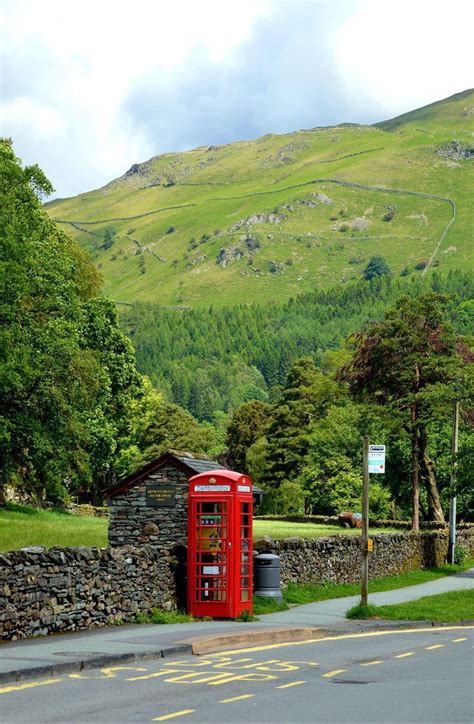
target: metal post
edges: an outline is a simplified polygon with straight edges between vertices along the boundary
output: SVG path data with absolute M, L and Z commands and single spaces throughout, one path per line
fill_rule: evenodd
M 362 533 L 361 537 L 362 553 L 361 576 L 361 597 L 360 602 L 362 606 L 367 606 L 368 602 L 368 546 L 369 512 L 369 472 L 368 465 L 369 439 L 366 435 L 363 440 L 363 478 L 362 501 Z
M 457 456 L 458 450 L 459 423 L 459 403 L 457 400 L 454 406 L 452 440 L 451 453 L 452 451 L 450 482 L 451 494 L 449 514 L 449 536 L 448 559 L 448 563 L 455 563 L 456 527 L 456 507 L 457 505 L 456 490 Z

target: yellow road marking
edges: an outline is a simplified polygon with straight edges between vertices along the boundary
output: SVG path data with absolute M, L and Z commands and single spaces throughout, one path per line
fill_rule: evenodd
M 228 650 L 219 654 L 220 656 L 224 656 L 268 650 L 279 648 L 306 645 L 329 641 L 335 641 L 392 635 L 413 634 L 429 632 L 432 633 L 438 631 L 446 632 L 453 630 L 459 630 L 474 629 L 474 625 L 466 626 L 435 627 L 415 629 L 400 629 L 384 631 L 379 631 L 351 634 L 345 634 L 337 636 L 324 637 L 315 639 L 310 639 L 297 642 L 290 642 L 271 644 L 254 647 L 249 647 L 241 649 Z
M 114 672 L 121 671 L 147 671 L 147 669 L 143 667 L 125 666 L 118 666 L 114 667 L 100 669 L 101 675 L 99 676 L 89 676 L 85 674 L 69 674 L 69 678 L 76 679 L 93 679 L 114 678 L 118 675 Z
M 427 645 L 426 650 L 433 650 L 444 647 L 444 644 L 437 644 L 435 645 L 428 646 Z
M 381 660 L 373 660 L 375 661 L 366 662 L 359 664 L 362 666 L 369 666 L 382 664 L 384 662 Z
M 278 677 L 268 674 L 251 673 L 240 675 L 235 675 L 230 673 L 225 675 L 226 677 L 219 680 L 214 680 L 209 682 L 209 685 L 219 685 L 228 683 L 236 681 L 254 681 L 258 682 L 263 681 L 274 680 Z
M 323 678 L 329 678 L 334 676 L 340 673 L 347 671 L 346 669 L 337 669 L 323 674 Z
M 462 642 L 467 640 L 467 638 L 463 637 L 462 638 L 452 639 L 452 642 L 457 643 Z
M 279 689 L 283 689 L 290 688 L 296 686 L 301 685 L 306 683 L 306 681 L 294 681 L 296 682 L 292 682 L 282 685 L 277 686 L 274 688 Z
M 219 703 L 229 703 L 241 700 L 250 699 L 248 698 L 252 698 L 256 695 L 248 694 L 237 696 L 226 699 L 220 700 Z
M 202 675 L 202 672 L 188 672 L 186 673 L 181 673 L 176 676 L 173 676 L 164 680 L 168 683 L 178 683 L 182 682 L 187 683 L 194 683 L 189 681 L 189 679 L 194 679 Z
M 10 686 L 0 688 L 0 694 L 4 694 L 16 691 L 20 691 L 26 689 L 45 685 L 49 685 L 63 681 L 59 678 L 58 678 L 56 679 L 47 679 L 42 681 L 25 683 L 21 684 L 17 684 Z
M 197 710 L 191 709 L 185 709 L 187 710 L 183 710 L 165 715 L 158 717 L 154 718 L 153 721 L 162 721 L 167 720 L 195 712 Z
M 163 676 L 167 676 L 174 673 L 179 674 L 190 673 L 179 669 L 174 670 L 172 669 L 163 669 L 163 670 L 149 674 L 141 676 L 131 677 L 127 678 L 126 681 L 135 681 L 146 680 Z
M 399 654 L 394 656 L 394 658 L 403 658 L 415 655 L 415 652 L 407 652 L 405 653 Z

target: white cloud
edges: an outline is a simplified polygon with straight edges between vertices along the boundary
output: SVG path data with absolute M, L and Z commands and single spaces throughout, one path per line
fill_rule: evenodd
M 371 123 L 469 87 L 469 43 L 459 38 L 459 27 L 470 28 L 470 2 L 451 0 L 448 18 L 445 5 L 400 0 L 396 3 L 354 0 L 327 2 L 296 0 L 212 0 L 204 1 L 126 0 L 3 0 L 1 67 L 2 92 L 0 109 L 3 135 L 13 136 L 16 151 L 26 163 L 39 162 L 61 195 L 70 195 L 104 184 L 136 162 L 163 151 L 234 140 L 238 138 L 348 120 Z
M 449 3 L 419 0 L 388 2 L 377 0 L 366 0 L 359 3 L 356 11 L 334 34 L 332 41 L 336 62 L 347 94 L 351 97 L 355 107 L 362 107 L 368 103 L 372 107 L 378 107 L 381 113 L 396 115 L 443 98 L 473 86 L 472 46 L 467 35 L 474 22 L 474 3 L 470 0 L 453 0 Z M 462 28 L 467 29 L 464 38 Z

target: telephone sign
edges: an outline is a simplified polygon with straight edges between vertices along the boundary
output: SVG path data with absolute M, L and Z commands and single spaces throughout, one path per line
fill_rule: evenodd
M 385 445 L 369 445 L 368 460 L 368 470 L 369 474 L 385 474 Z

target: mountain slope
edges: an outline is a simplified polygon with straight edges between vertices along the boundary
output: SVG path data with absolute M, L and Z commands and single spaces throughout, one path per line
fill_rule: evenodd
M 472 222 L 468 191 L 472 187 L 474 91 L 468 91 L 372 127 L 346 124 L 337 127 L 312 129 L 214 147 L 203 147 L 182 153 L 167 153 L 131 167 L 128 172 L 99 190 L 47 204 L 48 212 L 90 250 L 105 279 L 107 293 L 118 302 L 146 301 L 166 305 L 193 306 L 282 299 L 319 287 L 324 288 L 358 278 L 371 255 L 382 254 L 395 272 L 416 267 L 465 268 L 469 263 Z

